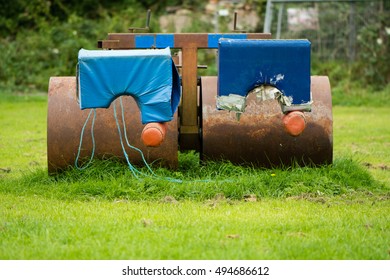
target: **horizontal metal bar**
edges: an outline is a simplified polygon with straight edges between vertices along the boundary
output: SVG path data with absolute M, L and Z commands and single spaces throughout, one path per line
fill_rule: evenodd
M 118 46 L 120 42 L 119 40 L 102 40 L 98 41 L 97 47 L 99 48 L 108 49 L 113 49 L 118 48 Z
M 209 67 L 206 65 L 197 65 L 197 68 L 200 69 L 206 69 Z M 178 68 L 182 68 L 182 65 L 175 65 L 177 69 Z
M 191 47 L 200 48 L 214 49 L 218 48 L 218 42 L 220 38 L 241 39 L 271 39 L 271 33 L 201 33 L 178 33 L 174 34 L 154 33 L 108 33 L 108 40 L 99 41 L 98 46 L 102 48 L 124 49 L 143 48 L 164 48 L 168 47 L 173 48 L 183 48 L 191 46 Z

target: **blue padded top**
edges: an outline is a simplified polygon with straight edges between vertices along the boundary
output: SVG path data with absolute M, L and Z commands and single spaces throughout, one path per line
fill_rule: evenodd
M 219 39 L 218 95 L 222 96 L 232 94 L 246 96 L 248 92 L 257 86 L 264 85 L 272 85 L 279 89 L 284 95 L 292 98 L 292 104 L 302 104 L 310 102 L 311 98 L 310 93 L 310 49 L 311 43 L 307 40 L 252 40 L 230 39 Z
M 81 49 L 78 54 L 78 77 L 80 109 L 95 108 L 108 108 L 113 100 L 122 95 L 130 95 L 135 99 L 141 112 L 142 123 L 157 122 L 166 122 L 172 120 L 174 114 L 178 106 L 181 94 L 180 81 L 179 75 L 171 57 L 170 48 L 156 50 L 89 50 Z

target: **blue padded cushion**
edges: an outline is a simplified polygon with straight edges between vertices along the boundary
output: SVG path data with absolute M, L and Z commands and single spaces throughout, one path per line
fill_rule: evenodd
M 310 49 L 311 45 L 308 40 L 253 40 L 231 39 L 219 39 L 219 46 L 218 83 L 218 95 L 222 95 L 237 94 L 242 96 L 246 96 L 250 90 L 257 86 L 264 85 L 272 85 L 279 89 L 283 94 L 292 98 L 292 104 L 302 104 L 310 102 Z
M 78 77 L 80 109 L 95 108 L 108 108 L 113 100 L 122 95 L 130 95 L 135 99 L 141 112 L 142 123 L 157 122 L 166 122 L 172 120 L 174 114 L 178 106 L 181 94 L 180 81 L 179 75 L 171 57 L 170 48 L 159 50 L 89 50 L 81 49 L 78 54 Z

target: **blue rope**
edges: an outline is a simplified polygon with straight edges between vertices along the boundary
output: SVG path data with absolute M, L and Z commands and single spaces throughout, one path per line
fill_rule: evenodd
M 141 179 L 139 176 L 165 180 L 171 182 L 178 183 L 182 183 L 184 180 L 168 177 L 164 177 L 160 176 L 155 173 L 147 162 L 142 151 L 138 148 L 130 144 L 127 136 L 127 132 L 124 114 L 124 108 L 121 96 L 120 101 L 123 129 L 123 136 L 122 135 L 122 131 L 118 120 L 116 106 L 116 101 L 113 102 L 113 106 L 114 116 L 117 127 L 120 140 L 121 147 L 127 163 L 129 168 L 133 175 L 136 179 Z M 93 159 L 95 151 L 94 127 L 96 116 L 96 109 L 91 109 L 84 124 L 82 128 L 78 150 L 78 152 L 75 161 L 75 167 L 79 170 L 83 170 L 87 168 L 91 163 Z M 85 129 L 89 121 L 92 112 L 93 112 L 93 116 L 91 128 L 92 152 L 89 161 L 84 166 L 80 167 L 78 163 L 82 147 Z M 124 137 L 127 146 L 132 149 L 140 153 L 143 162 L 151 174 L 147 174 L 140 171 L 134 166 L 131 163 L 128 155 L 125 148 L 123 138 Z M 196 182 L 209 182 L 213 180 L 204 179 L 206 180 L 190 180 Z
M 78 152 L 75 161 L 75 167 L 79 170 L 83 170 L 87 168 L 89 166 L 93 159 L 95 151 L 95 147 L 94 130 L 94 125 L 96 117 L 96 109 L 92 109 L 89 113 L 87 118 L 82 128 L 78 150 Z M 92 113 L 93 112 L 94 113 L 93 120 L 92 118 L 91 132 L 92 146 L 93 144 L 92 151 L 89 161 L 83 166 L 82 167 L 78 166 L 79 157 L 81 152 L 82 145 L 84 133 L 86 126 L 89 120 Z
M 179 183 L 183 183 L 183 180 L 169 177 L 162 177 L 158 175 L 155 173 L 147 162 L 142 151 L 138 148 L 130 144 L 127 136 L 127 132 L 124 115 L 124 108 L 122 100 L 122 97 L 120 97 L 120 104 L 121 108 L 122 120 L 124 135 L 125 140 L 128 147 L 135 150 L 140 153 L 142 159 L 144 164 L 147 168 L 151 174 L 151 175 L 143 173 L 139 171 L 133 166 L 131 164 L 131 168 L 133 168 L 140 174 L 146 177 L 165 180 L 171 182 Z M 125 155 L 127 155 L 123 147 L 122 139 L 116 114 L 115 102 L 114 104 L 114 114 L 120 135 L 121 144 Z M 190 181 L 197 182 L 210 182 L 213 180 L 205 179 L 199 179 L 197 180 L 192 180 Z
M 134 177 L 139 178 L 137 174 L 143 174 L 133 166 L 130 161 L 128 155 L 126 151 L 123 143 L 122 134 L 119 124 L 116 111 L 116 101 L 114 101 L 113 104 L 114 117 L 116 122 L 117 127 L 119 136 L 120 138 L 120 142 L 122 149 L 124 155 L 127 162 L 128 166 Z
M 144 164 L 148 168 L 149 172 L 155 175 L 148 163 L 146 161 L 143 152 L 138 148 L 134 146 L 129 143 L 127 135 L 127 131 L 125 122 L 124 113 L 124 108 L 122 100 L 122 97 L 120 97 L 120 102 L 121 110 L 122 120 L 124 135 L 125 140 L 128 147 L 135 150 L 140 153 L 142 159 Z
M 143 173 L 138 170 L 132 165 L 128 159 L 128 156 L 125 150 L 123 142 L 121 130 L 119 124 L 117 117 L 116 110 L 116 101 L 114 101 L 114 115 L 118 129 L 119 134 L 122 148 L 124 154 L 130 169 L 133 173 L 136 172 L 145 177 L 160 179 L 166 180 L 170 182 L 182 183 L 182 180 L 168 177 L 162 177 L 158 175 L 152 170 L 150 166 L 147 162 L 142 151 L 134 146 L 130 144 L 127 136 L 127 132 L 124 115 L 124 108 L 122 100 L 122 97 L 119 97 L 120 101 L 122 120 L 125 142 L 126 140 L 126 145 L 130 148 L 140 153 L 142 160 L 144 164 L 147 168 L 149 170 L 150 174 Z

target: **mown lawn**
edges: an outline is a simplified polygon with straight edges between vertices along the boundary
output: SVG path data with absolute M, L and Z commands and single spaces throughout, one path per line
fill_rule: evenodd
M 92 167 L 83 172 L 73 170 L 54 177 L 47 176 L 46 161 L 46 96 L 0 97 L 0 259 L 390 259 L 390 142 L 389 109 L 384 107 L 334 107 L 334 165 L 326 167 L 262 170 L 240 167 L 225 163 L 198 165 L 196 154 L 180 154 L 180 169 L 174 172 L 156 167 L 157 174 L 183 179 L 181 184 L 151 178 L 135 179 L 123 164 L 115 162 L 95 162 Z
M 185 200 L 175 203 L 148 201 L 139 202 L 118 200 L 71 201 L 30 196 L 21 196 L 2 194 L 0 198 L 2 216 L 1 241 L 1 259 L 389 259 L 389 196 L 348 196 L 337 198 L 292 197 L 285 199 L 266 199 L 256 202 L 248 202 L 219 200 L 202 202 Z

